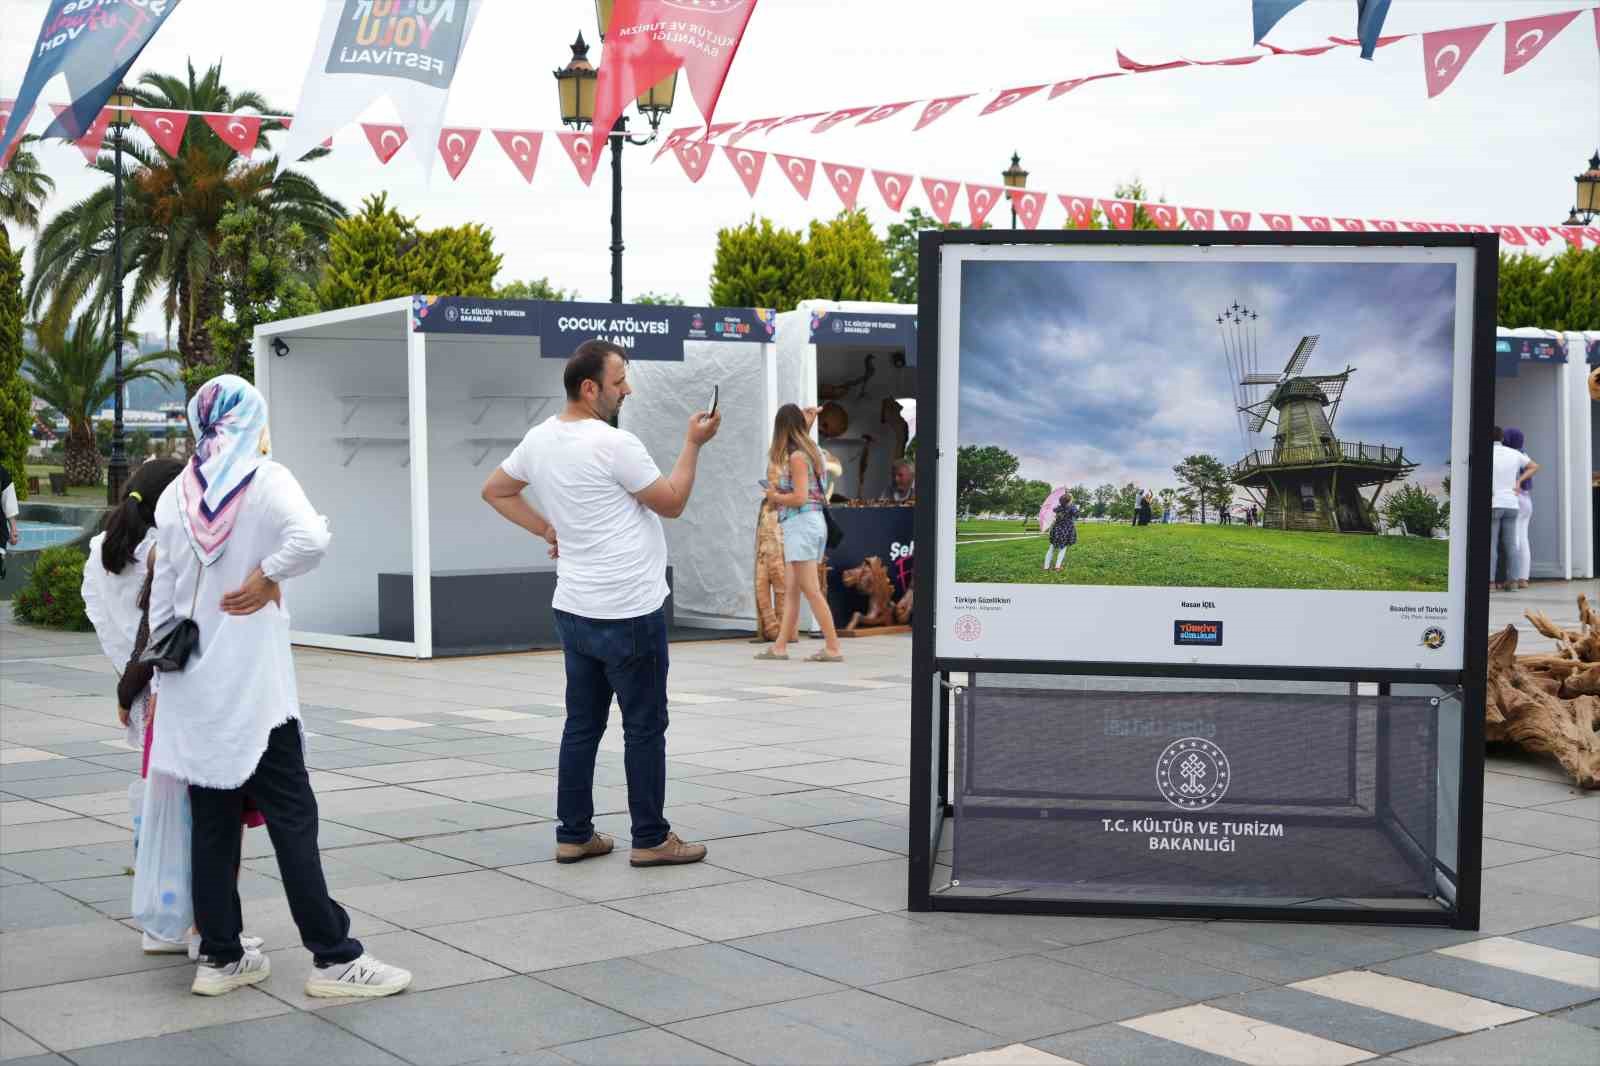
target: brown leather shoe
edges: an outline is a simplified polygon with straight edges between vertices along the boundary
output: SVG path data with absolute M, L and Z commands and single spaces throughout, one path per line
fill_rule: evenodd
M 586 858 L 608 854 L 613 850 L 614 844 L 613 838 L 603 833 L 595 832 L 588 841 L 583 844 L 560 843 L 557 848 L 556 861 L 561 864 L 578 863 Z
M 630 865 L 634 867 L 649 867 L 671 865 L 690 864 L 703 860 L 708 852 L 704 845 L 684 843 L 675 833 L 669 833 L 667 838 L 657 847 L 647 849 L 633 848 L 630 855 Z

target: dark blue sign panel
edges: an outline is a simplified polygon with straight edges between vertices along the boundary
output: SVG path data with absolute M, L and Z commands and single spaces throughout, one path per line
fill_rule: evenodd
M 916 366 L 916 336 L 917 320 L 914 315 L 906 315 L 831 310 L 811 312 L 810 339 L 811 344 L 890 349 L 899 349 L 905 353 L 907 366 Z
M 490 298 L 414 296 L 412 300 L 413 328 L 419 332 L 479 335 L 539 336 L 543 302 L 530 300 L 498 300 Z
M 1568 360 L 1565 339 L 1558 337 L 1511 337 L 1502 335 L 1496 338 L 1496 352 L 1498 357 L 1503 359 L 1513 357 L 1519 361 L 1554 363 L 1564 363 Z
M 771 342 L 775 332 L 775 312 L 768 309 L 688 307 L 450 297 L 415 296 L 412 307 L 414 329 L 426 333 L 539 337 L 543 357 L 565 359 L 586 340 L 600 338 L 622 346 L 631 360 L 682 361 L 685 341 L 728 341 Z

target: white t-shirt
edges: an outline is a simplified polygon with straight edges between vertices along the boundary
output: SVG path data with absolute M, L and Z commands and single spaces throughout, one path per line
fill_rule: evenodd
M 593 418 L 568 423 L 554 415 L 533 428 L 500 467 L 508 476 L 528 484 L 535 508 L 554 526 L 558 538 L 557 583 L 552 605 L 556 609 L 585 618 L 610 620 L 638 617 L 656 611 L 670 594 L 666 580 L 667 548 L 660 518 L 632 496 L 660 478 L 660 471 L 637 436 Z
M 1492 457 L 1492 508 L 1517 510 L 1519 506 L 1516 485 L 1517 478 L 1521 471 L 1532 462 L 1531 458 L 1521 451 L 1510 448 L 1499 442 L 1495 442 Z

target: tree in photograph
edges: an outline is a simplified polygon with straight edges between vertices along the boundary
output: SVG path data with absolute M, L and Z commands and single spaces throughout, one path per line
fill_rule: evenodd
M 1526 254 L 1500 256 L 1497 322 L 1509 328 L 1530 326 L 1561 331 L 1600 330 L 1600 246 L 1586 250 L 1570 247 L 1560 255 L 1550 258 Z
M 1223 486 L 1230 484 L 1228 468 L 1216 457 L 1208 454 L 1190 455 L 1172 469 L 1184 488 L 1198 501 L 1201 524 L 1207 521 L 1208 506 L 1214 507 Z
M 20 373 L 24 358 L 22 317 L 23 303 L 21 287 L 23 273 L 21 251 L 12 251 L 8 232 L 0 226 L 0 462 L 14 477 L 18 499 L 26 499 L 25 463 L 29 444 L 29 429 L 33 423 L 32 392 L 27 381 Z
M 1016 456 L 997 446 L 966 445 L 958 448 L 956 482 L 958 514 L 974 513 L 992 505 L 993 500 L 1016 473 L 1020 464 Z
M 252 349 L 255 326 L 318 311 L 318 302 L 302 270 L 306 241 L 303 228 L 294 221 L 285 222 L 255 204 L 230 205 L 218 226 L 219 243 L 214 257 L 225 305 L 208 322 L 215 356 L 212 362 L 181 369 L 187 394 L 194 395 L 206 381 L 221 374 L 232 373 L 254 381 Z
M 673 293 L 664 293 L 652 291 L 647 291 L 634 297 L 632 301 L 635 304 L 649 306 L 674 306 L 678 307 L 685 306 L 685 301 L 680 295 Z
M 56 182 L 43 171 L 31 146 L 41 139 L 36 135 L 26 134 L 19 139 L 10 161 L 4 170 L 0 170 L 0 231 L 4 231 L 7 224 L 16 226 L 20 230 L 37 230 L 41 216 L 40 212 L 54 190 Z
M 1093 493 L 1092 513 L 1094 517 L 1105 517 L 1110 509 L 1112 504 L 1116 498 L 1117 490 L 1113 484 L 1105 483 L 1096 487 Z
M 560 288 L 552 284 L 546 276 L 525 281 L 516 281 L 497 287 L 493 295 L 498 299 L 516 299 L 554 301 L 576 301 L 580 297 L 577 291 Z
M 1183 492 L 1176 495 L 1176 504 L 1180 515 L 1186 518 L 1193 519 L 1199 511 L 1200 505 L 1196 495 L 1192 492 Z
M 796 287 L 806 261 L 805 240 L 800 232 L 776 227 L 769 219 L 752 217 L 749 222 L 741 226 L 719 230 L 710 282 L 710 300 L 714 306 L 767 307 L 783 311 L 792 310 L 800 299 Z
M 964 228 L 958 223 L 941 223 L 934 217 L 913 206 L 907 211 L 902 219 L 889 225 L 884 245 L 889 263 L 891 298 L 894 302 L 911 304 L 918 303 L 919 235 L 924 230 L 954 230 Z
M 1029 520 L 1035 520 L 1046 499 L 1052 491 L 1051 483 L 1044 481 L 1018 478 L 1013 480 L 1008 512 L 1023 515 L 1025 529 Z
M 1212 502 L 1220 516 L 1230 514 L 1236 494 L 1236 486 L 1230 481 L 1224 480 L 1215 489 L 1211 498 Z
M 1163 515 L 1169 509 L 1174 507 L 1177 494 L 1177 490 L 1169 487 L 1160 490 L 1157 494 L 1161 502 Z
M 890 297 L 890 266 L 883 242 L 879 239 L 865 213 L 859 210 L 843 212 L 829 222 L 815 221 L 811 223 L 805 247 L 805 264 L 799 286 L 800 299 L 887 301 Z
M 1442 504 L 1439 498 L 1421 486 L 1407 483 L 1384 495 L 1379 506 L 1379 511 L 1387 525 L 1392 528 L 1402 528 L 1409 536 L 1430 537 L 1448 523 L 1448 504 Z
M 493 282 L 503 258 L 495 253 L 492 231 L 475 223 L 424 231 L 388 203 L 387 192 L 364 198 L 361 212 L 337 223 L 329 243 L 328 265 L 316 294 L 324 311 L 416 294 L 448 296 L 492 297 L 497 293 Z
M 1118 521 L 1128 521 L 1132 519 L 1136 510 L 1140 492 L 1137 486 L 1131 482 L 1124 484 L 1118 489 L 1108 508 L 1108 516 Z

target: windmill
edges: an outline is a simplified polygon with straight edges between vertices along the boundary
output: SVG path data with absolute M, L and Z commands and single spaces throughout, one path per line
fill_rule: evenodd
M 1249 434 L 1260 434 L 1270 423 L 1275 428 L 1271 450 L 1251 450 L 1233 469 L 1233 482 L 1264 495 L 1263 524 L 1270 528 L 1334 532 L 1377 532 L 1371 511 L 1383 486 L 1407 476 L 1417 464 L 1405 459 L 1403 447 L 1340 441 L 1333 428 L 1354 366 L 1334 374 L 1308 374 L 1304 372 L 1319 342 L 1320 335 L 1302 336 L 1279 374 L 1252 371 L 1239 377 L 1238 384 L 1247 401 L 1253 388 L 1271 387 L 1263 398 L 1238 406 Z M 1371 487 L 1371 499 L 1363 499 L 1361 490 Z

